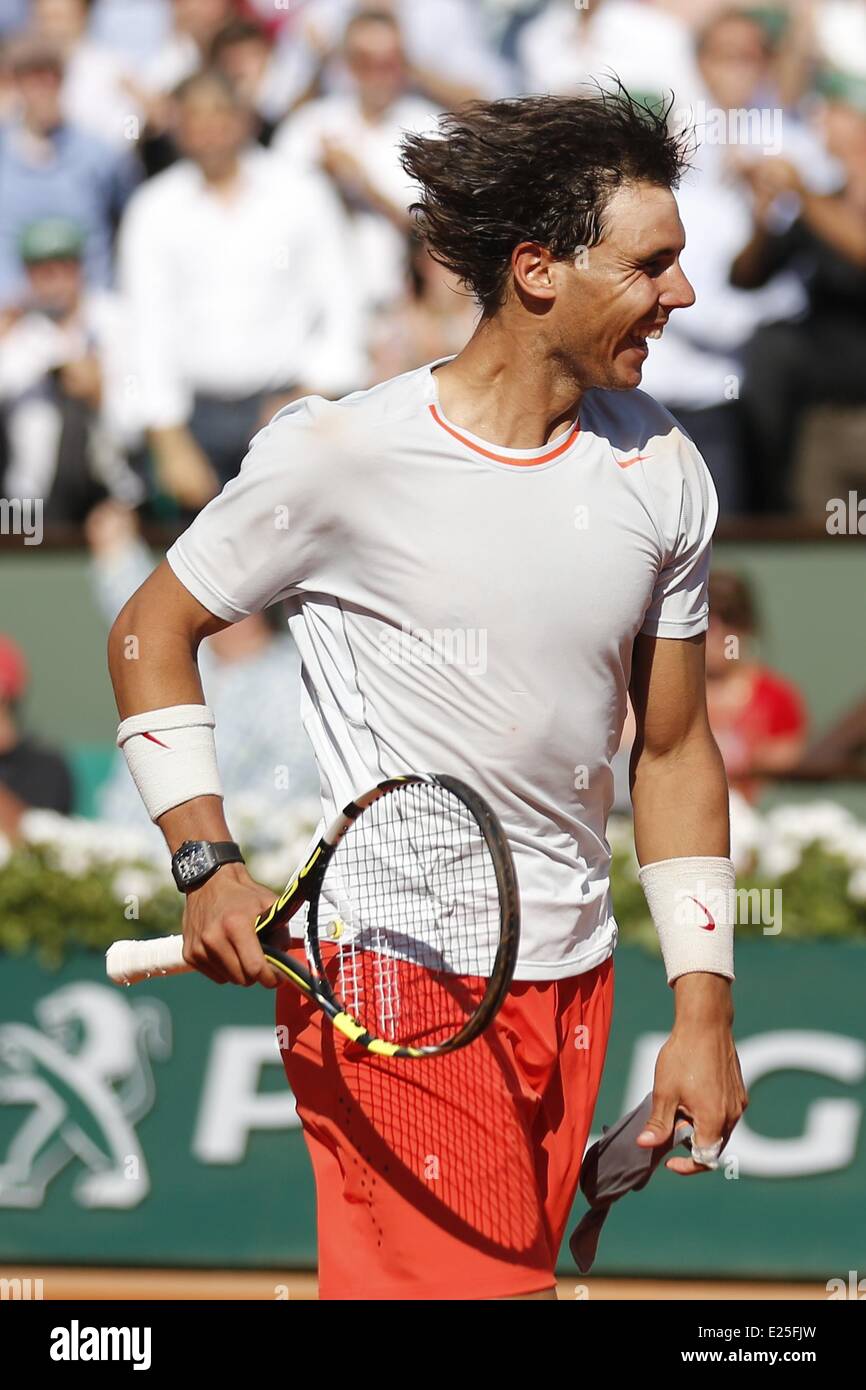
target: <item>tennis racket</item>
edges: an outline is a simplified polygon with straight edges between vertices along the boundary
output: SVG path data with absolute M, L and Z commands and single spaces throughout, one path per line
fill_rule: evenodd
M 280 897 L 254 924 L 269 963 L 323 1011 L 337 1030 L 355 1045 L 382 1056 L 420 1058 L 451 1052 L 478 1037 L 499 1010 L 513 977 L 519 943 L 519 894 L 509 845 L 495 813 L 477 792 L 453 776 L 427 774 L 389 778 L 349 804 L 334 821 Z M 181 935 L 149 941 L 117 941 L 106 954 L 107 975 L 118 984 L 130 984 L 154 976 L 188 972 Z M 291 943 L 290 920 L 306 905 L 306 967 L 288 953 Z

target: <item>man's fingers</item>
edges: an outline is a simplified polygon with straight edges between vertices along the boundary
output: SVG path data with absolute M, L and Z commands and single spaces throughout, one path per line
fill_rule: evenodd
M 676 1116 L 677 1102 L 675 1097 L 665 1098 L 654 1096 L 653 1114 L 646 1124 L 637 1141 L 642 1147 L 655 1147 L 669 1139 L 672 1133 Z
M 665 1166 L 671 1171 L 684 1176 L 689 1176 L 702 1173 L 706 1173 L 712 1170 L 704 1166 L 697 1165 L 692 1159 L 678 1156 L 665 1161 Z

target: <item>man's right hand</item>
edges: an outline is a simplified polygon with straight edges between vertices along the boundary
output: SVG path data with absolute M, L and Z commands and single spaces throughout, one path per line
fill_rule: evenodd
M 184 960 L 217 984 L 231 983 L 244 986 L 259 984 L 275 989 L 281 982 L 280 977 L 267 962 L 253 927 L 256 918 L 271 906 L 276 895 L 252 879 L 242 864 L 229 864 L 221 867 L 200 887 L 188 894 L 183 918 Z

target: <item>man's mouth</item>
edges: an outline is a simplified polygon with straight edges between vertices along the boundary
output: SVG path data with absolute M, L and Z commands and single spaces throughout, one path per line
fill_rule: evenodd
M 647 341 L 660 339 L 667 320 L 646 328 L 634 330 L 629 336 L 628 341 L 629 346 L 647 352 Z

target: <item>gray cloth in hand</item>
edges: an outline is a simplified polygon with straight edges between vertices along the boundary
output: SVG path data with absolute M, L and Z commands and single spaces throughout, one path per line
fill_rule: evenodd
M 652 1092 L 639 1105 L 611 1127 L 603 1127 L 603 1137 L 590 1148 L 584 1157 L 580 1178 L 580 1188 L 590 1205 L 590 1209 L 581 1220 L 570 1237 L 569 1248 L 581 1273 L 588 1273 L 595 1259 L 601 1230 L 611 1205 L 628 1192 L 641 1190 L 648 1182 L 659 1162 L 678 1144 L 689 1144 L 693 1129 L 687 1120 L 678 1117 L 675 1127 L 675 1137 L 665 1144 L 652 1149 L 639 1147 L 635 1141 L 645 1128 L 652 1114 Z

